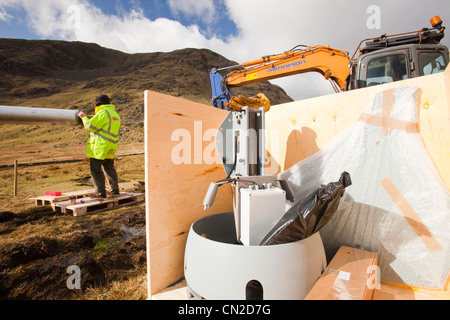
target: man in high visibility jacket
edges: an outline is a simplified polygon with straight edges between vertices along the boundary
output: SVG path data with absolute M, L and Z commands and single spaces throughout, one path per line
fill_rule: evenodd
M 118 177 L 114 164 L 114 159 L 118 144 L 121 119 L 115 109 L 115 106 L 110 103 L 110 98 L 106 95 L 102 94 L 97 97 L 95 101 L 96 106 L 95 111 L 95 116 L 90 120 L 82 110 L 77 114 L 82 120 L 84 127 L 90 134 L 87 143 L 86 154 L 90 159 L 90 170 L 92 179 L 97 193 L 90 198 L 106 198 L 105 173 L 111 187 L 113 195 L 119 195 Z

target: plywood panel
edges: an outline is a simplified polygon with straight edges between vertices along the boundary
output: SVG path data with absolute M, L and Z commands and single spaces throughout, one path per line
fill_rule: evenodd
M 149 91 L 145 91 L 145 98 L 146 189 L 147 252 L 148 264 L 149 297 L 182 278 L 184 274 L 183 270 L 185 245 L 191 223 L 208 214 L 227 211 L 232 211 L 232 205 L 230 188 L 220 187 L 213 207 L 204 212 L 202 204 L 203 200 L 210 183 L 225 178 L 225 173 L 215 152 L 214 143 L 215 134 L 228 112 L 201 104 Z
M 316 152 L 337 135 L 356 123 L 368 104 L 378 92 L 394 88 L 406 86 L 416 86 L 421 88 L 419 100 L 420 130 L 424 143 L 442 178 L 448 189 L 450 189 L 450 67 L 444 73 L 406 80 L 380 86 L 376 86 L 362 89 L 274 106 L 266 115 L 267 148 L 275 163 L 279 163 L 278 169 L 275 165 L 267 172 L 272 173 L 284 171 L 292 165 Z

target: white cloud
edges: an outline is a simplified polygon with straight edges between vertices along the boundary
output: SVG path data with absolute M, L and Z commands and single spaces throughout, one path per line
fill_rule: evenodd
M 6 22 L 8 21 L 13 17 L 5 12 L 6 11 L 0 10 L 0 11 L 0 21 L 4 21 Z

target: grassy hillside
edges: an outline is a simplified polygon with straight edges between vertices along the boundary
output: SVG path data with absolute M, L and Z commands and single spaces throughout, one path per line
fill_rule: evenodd
M 92 100 L 100 91 L 109 94 L 121 112 L 127 116 L 130 124 L 142 121 L 143 90 L 151 90 L 200 102 L 210 105 L 211 93 L 209 74 L 212 67 L 223 67 L 238 64 L 206 49 L 186 49 L 165 53 L 127 54 L 88 43 L 55 41 L 36 41 L 9 39 L 0 39 L 0 105 L 39 106 L 57 108 L 81 108 L 92 112 Z M 263 91 L 274 105 L 292 101 L 280 87 L 266 82 L 234 90 L 234 94 L 254 95 Z

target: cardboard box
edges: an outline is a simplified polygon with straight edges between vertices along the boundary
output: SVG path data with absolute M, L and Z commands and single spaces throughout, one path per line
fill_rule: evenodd
M 322 275 L 318 280 L 305 299 L 308 300 L 372 300 L 374 289 L 379 285 L 379 274 L 377 264 L 377 253 L 349 247 L 343 245 L 335 255 Z

